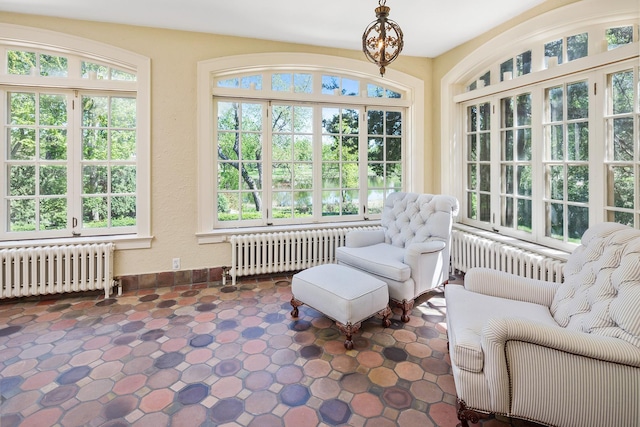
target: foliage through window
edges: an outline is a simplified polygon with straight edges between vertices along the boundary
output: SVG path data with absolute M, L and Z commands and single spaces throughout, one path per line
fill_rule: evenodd
M 465 119 L 460 124 L 466 142 L 461 153 L 464 166 L 464 179 L 460 191 L 465 194 L 464 222 L 547 245 L 568 248 L 577 243 L 591 223 L 602 221 L 613 221 L 640 228 L 640 73 L 637 54 L 620 52 L 622 59 L 598 66 L 591 63 L 583 69 L 570 73 L 559 73 L 553 78 L 533 79 L 523 87 L 496 88 L 494 92 L 483 96 L 470 96 L 459 105 Z M 590 32 L 586 31 L 545 43 L 538 55 L 558 58 L 558 63 L 576 60 L 587 56 Z M 607 27 L 601 49 L 605 53 L 638 41 L 634 37 L 635 26 Z M 516 76 L 516 61 L 522 54 L 497 64 L 505 82 Z M 544 59 L 528 56 L 526 61 L 539 64 L 538 72 L 544 70 Z M 472 82 L 473 89 L 481 79 Z
M 386 194 L 402 189 L 403 184 L 404 108 L 384 105 L 402 99 L 402 94 L 394 90 L 349 77 L 319 73 L 280 71 L 252 77 L 253 82 L 271 81 L 270 91 L 256 84 L 243 86 L 246 76 L 226 77 L 217 80 L 217 86 L 226 90 L 259 90 L 263 93 L 251 100 L 222 96 L 214 96 L 216 152 L 217 156 L 217 204 L 216 223 L 221 226 L 257 226 L 271 224 L 290 224 L 364 219 L 380 215 Z M 337 96 L 357 97 L 358 103 L 346 104 L 330 101 Z M 291 93 L 290 100 L 269 99 L 269 93 Z M 381 105 L 361 101 L 368 98 L 384 99 Z M 360 93 L 368 93 L 365 99 Z M 326 95 L 328 99 L 318 100 Z
M 4 60 L 7 78 L 27 79 L 20 89 L 0 82 L 0 94 L 5 100 L 6 114 L 3 122 L 1 164 L 6 183 L 0 190 L 2 200 L 0 238 L 70 237 L 74 235 L 91 235 L 136 233 L 138 224 L 138 103 L 135 86 L 137 79 L 136 72 L 68 54 L 52 53 L 40 49 L 8 48 Z M 65 87 L 60 82 L 71 78 L 92 80 L 87 89 L 76 89 L 72 83 Z M 100 83 L 105 80 L 123 82 L 118 90 Z M 60 79 L 52 86 L 49 82 L 52 77 Z

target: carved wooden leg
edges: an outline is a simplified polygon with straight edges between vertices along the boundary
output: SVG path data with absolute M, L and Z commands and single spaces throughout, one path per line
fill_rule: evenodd
M 457 417 L 461 422 L 458 426 L 465 427 L 469 427 L 468 421 L 469 422 L 476 424 L 482 419 L 490 418 L 488 414 L 480 413 L 466 407 L 466 403 L 462 400 L 458 398 L 457 401 Z
M 293 309 L 291 312 L 291 316 L 295 318 L 297 318 L 299 314 L 299 312 L 298 307 L 304 304 L 304 303 L 292 297 L 290 303 L 293 308 Z
M 410 319 L 410 318 L 408 314 L 413 308 L 414 304 L 414 300 L 406 301 L 408 300 L 403 300 L 402 302 L 398 302 L 397 304 L 403 311 L 403 313 L 401 317 L 402 322 L 407 323 Z
M 389 327 L 391 323 L 389 319 L 392 313 L 392 311 L 389 306 L 388 304 L 383 310 L 378 313 L 382 318 L 382 325 L 385 327 Z
M 353 343 L 352 338 L 353 334 L 359 330 L 361 326 L 361 322 L 354 324 L 349 323 L 345 325 L 339 322 L 335 322 L 340 331 L 346 335 L 346 339 L 344 343 L 345 349 L 349 350 L 353 349 Z

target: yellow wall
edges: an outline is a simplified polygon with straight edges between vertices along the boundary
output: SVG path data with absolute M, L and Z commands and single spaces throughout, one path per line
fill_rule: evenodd
M 196 190 L 197 182 L 196 101 L 196 67 L 198 61 L 231 55 L 272 52 L 304 52 L 339 56 L 366 61 L 362 52 L 197 33 L 16 14 L 3 13 L 0 22 L 41 28 L 95 40 L 141 54 L 151 58 L 151 233 L 154 237 L 151 249 L 117 251 L 114 267 L 116 276 L 158 272 L 171 270 L 173 258 L 180 257 L 182 270 L 230 265 L 230 252 L 228 243 L 199 245 L 195 237 L 197 218 Z M 425 99 L 431 100 L 431 59 L 403 56 L 393 63 L 393 68 L 425 81 Z M 425 162 L 431 162 L 431 133 L 427 131 L 425 143 Z M 425 190 L 434 191 L 430 175 L 425 181 Z M 424 118 L 427 130 L 430 125 L 430 112 L 427 108 Z M 378 72 L 375 65 L 370 63 L 373 76 Z
M 192 269 L 230 265 L 230 253 L 228 243 L 199 245 L 195 237 L 196 227 L 197 146 L 196 139 L 196 65 L 198 61 L 238 54 L 278 52 L 303 52 L 332 55 L 366 61 L 360 51 L 346 50 L 217 35 L 17 14 L 3 13 L 0 22 L 41 28 L 91 39 L 138 53 L 151 58 L 151 232 L 154 237 L 151 249 L 116 251 L 115 275 L 127 275 L 158 272 L 171 270 L 171 258 L 181 257 L 181 269 Z M 393 68 L 423 80 L 425 89 L 425 118 L 424 164 L 426 172 L 424 186 L 426 192 L 440 192 L 440 80 L 456 63 L 482 44 L 504 31 L 535 16 L 578 0 L 549 0 L 532 10 L 434 59 L 402 56 L 392 64 Z M 371 63 L 372 75 L 378 72 Z

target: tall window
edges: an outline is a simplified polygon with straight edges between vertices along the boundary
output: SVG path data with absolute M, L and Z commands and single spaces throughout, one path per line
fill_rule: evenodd
M 591 224 L 604 221 L 613 221 L 640 228 L 640 94 L 637 25 L 608 26 L 600 24 L 571 35 L 556 38 L 530 50 L 529 62 L 536 64 L 526 81 L 515 81 L 522 73 L 513 73 L 514 59 L 495 63 L 489 71 L 499 70 L 503 76 L 491 81 L 493 85 L 478 93 L 480 78 L 464 84 L 467 94 L 457 96 L 462 117 L 458 126 L 464 136 L 463 149 L 458 152 L 465 171 L 457 193 L 464 194 L 463 221 L 469 224 L 549 246 L 567 249 L 574 247 Z M 602 40 L 594 53 L 589 41 L 594 35 Z M 548 58 L 558 59 L 549 66 Z
M 219 227 L 257 226 L 349 221 L 379 218 L 386 195 L 404 188 L 405 136 L 405 96 L 396 90 L 366 81 L 332 73 L 284 71 L 276 72 L 233 77 L 225 76 L 216 80 L 213 100 L 215 115 L 214 140 L 216 145 L 216 210 L 214 224 Z M 262 82 L 270 82 L 266 88 Z
M 630 225 L 640 226 L 640 85 L 637 67 L 608 74 L 606 80 L 608 93 L 605 117 L 606 147 L 605 161 L 607 186 L 606 213 L 607 220 Z
M 546 217 L 545 236 L 565 241 L 578 242 L 589 224 L 589 86 L 587 81 L 571 81 L 561 85 L 545 88 L 545 122 L 543 126 L 545 138 L 545 192 L 544 196 Z
M 0 191 L 0 240 L 125 234 L 148 235 L 148 194 L 140 194 L 141 173 L 147 174 L 146 133 L 139 130 L 140 119 L 138 70 L 100 61 L 97 55 L 89 59 L 75 53 L 50 53 L 41 44 L 36 48 L 6 46 L 3 50 L 2 69 L 7 71 L 0 73 L 0 98 L 3 105 L 0 162 L 3 179 Z M 146 81 L 145 61 L 140 57 L 140 64 Z

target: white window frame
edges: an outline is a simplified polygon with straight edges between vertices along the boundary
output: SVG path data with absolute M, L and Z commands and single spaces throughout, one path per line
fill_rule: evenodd
M 594 0 L 587 0 L 566 6 L 536 17 L 501 34 L 480 47 L 454 66 L 443 78 L 441 84 L 441 136 L 442 192 L 457 195 L 461 202 L 461 214 L 457 220 L 479 228 L 500 232 L 519 239 L 532 241 L 566 251 L 575 249 L 575 244 L 559 242 L 555 239 L 500 229 L 498 216 L 493 224 L 471 223 L 465 220 L 467 207 L 465 197 L 466 174 L 455 174 L 465 167 L 464 148 L 466 141 L 462 138 L 465 113 L 463 105 L 474 100 L 481 102 L 491 100 L 497 103 L 501 97 L 527 90 L 548 81 L 574 75 L 583 75 L 593 69 L 605 69 L 607 64 L 638 61 L 638 41 L 607 51 L 604 43 L 604 29 L 632 23 L 637 35 L 639 14 L 637 3 L 631 0 L 615 0 L 605 3 Z M 580 33 L 589 29 L 589 56 L 548 68 L 543 55 L 544 43 L 556 38 Z M 499 70 L 507 55 L 532 49 L 532 73 L 500 82 Z M 604 220 L 604 212 L 602 172 L 590 172 L 590 181 L 599 179 L 600 190 L 590 193 L 590 224 Z M 598 96 L 599 105 L 590 105 L 590 119 L 595 120 L 591 113 L 598 110 L 598 123 L 591 124 L 591 131 L 604 133 L 601 122 L 604 96 Z M 491 70 L 491 84 L 468 92 L 469 85 L 487 71 Z M 543 220 L 533 206 L 533 223 L 540 231 Z M 532 139 L 542 141 L 541 128 L 532 127 Z M 540 164 L 542 154 L 534 151 L 532 161 L 534 168 Z M 537 179 L 533 184 L 533 188 L 544 188 L 544 180 Z M 491 202 L 499 207 L 499 192 L 491 192 L 497 196 Z M 491 180 L 499 182 L 499 172 Z M 600 88 L 605 88 L 604 82 L 597 82 Z M 531 94 L 537 99 L 543 95 L 535 93 Z M 542 113 L 534 109 L 532 116 Z M 602 38 L 593 37 L 601 32 Z
M 137 146 L 136 161 L 136 180 L 137 216 L 135 234 L 108 234 L 109 230 L 101 229 L 101 235 L 91 235 L 76 237 L 60 237 L 48 239 L 36 237 L 31 239 L 22 232 L 19 237 L 10 232 L 5 240 L 0 240 L 0 247 L 15 247 L 39 244 L 56 244 L 109 241 L 116 242 L 119 249 L 147 248 L 151 246 L 150 219 L 150 58 L 119 48 L 91 40 L 52 31 L 29 27 L 0 23 L 0 54 L 4 58 L 0 63 L 4 66 L 0 71 L 0 84 L 12 90 L 18 90 L 22 87 L 34 89 L 59 88 L 66 91 L 73 90 L 98 92 L 106 89 L 123 93 L 134 93 L 137 100 L 136 115 L 136 142 Z M 50 77 L 11 75 L 7 74 L 6 63 L 7 50 L 13 50 L 17 46 L 22 50 L 32 49 L 58 53 L 62 56 L 68 56 L 70 74 L 66 77 Z M 87 61 L 109 64 L 114 67 L 133 71 L 136 75 L 136 81 L 98 80 L 85 78 L 70 70 L 79 70 L 80 59 L 85 57 Z M 6 223 L 5 212 L 3 208 L 0 212 L 0 221 Z M 79 130 L 70 128 L 68 132 L 76 132 Z
M 228 235 L 240 232 L 252 232 L 288 230 L 299 228 L 331 226 L 331 223 L 296 225 L 278 225 L 253 227 L 217 228 L 214 219 L 217 204 L 215 200 L 216 174 L 215 167 L 217 155 L 212 137 L 215 133 L 214 106 L 212 100 L 213 94 L 234 97 L 241 96 L 237 89 L 215 87 L 215 77 L 225 74 L 248 74 L 280 69 L 286 70 L 330 73 L 376 82 L 381 86 L 403 93 L 403 107 L 407 109 L 403 121 L 405 148 L 404 153 L 403 190 L 422 192 L 424 187 L 424 81 L 396 70 L 388 70 L 383 79 L 373 73 L 369 63 L 345 58 L 325 55 L 294 53 L 271 53 L 242 55 L 209 60 L 198 63 L 197 85 L 198 101 L 198 228 L 197 235 L 199 243 L 212 243 L 224 241 Z M 351 105 L 354 101 L 352 96 L 315 95 L 315 100 L 330 103 Z M 291 100 L 286 94 L 270 91 L 268 95 L 271 100 Z M 370 98 L 372 105 L 385 104 L 385 98 Z M 267 86 L 271 82 L 263 82 L 262 91 L 269 90 Z M 389 105 L 398 105 L 397 99 L 392 99 Z M 321 83 L 314 79 L 314 83 L 319 88 Z M 366 220 L 354 222 L 367 224 Z M 354 224 L 344 222 L 340 225 Z

